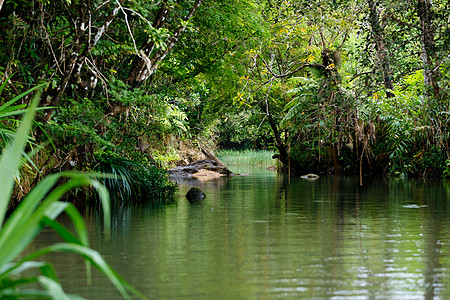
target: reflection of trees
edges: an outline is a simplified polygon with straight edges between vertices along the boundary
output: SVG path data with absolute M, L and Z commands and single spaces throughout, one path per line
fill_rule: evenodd
M 416 193 L 416 202 L 424 203 L 428 206 L 422 215 L 423 228 L 424 234 L 423 267 L 424 285 L 425 289 L 424 296 L 425 299 L 434 299 L 440 296 L 442 292 L 441 288 L 446 285 L 443 281 L 445 275 L 441 272 L 446 269 L 443 263 L 447 259 L 442 248 L 444 240 L 448 239 L 448 230 L 449 226 L 448 215 L 448 203 L 445 190 L 438 188 L 430 188 L 431 193 L 426 195 L 424 189 L 422 193 Z M 425 182 L 423 185 L 427 185 Z
M 192 206 L 181 198 L 178 205 L 159 209 L 145 206 L 124 206 L 113 214 L 112 240 L 104 243 L 101 231 L 101 216 L 95 209 L 85 215 L 90 231 L 93 248 L 98 249 L 120 274 L 128 274 L 134 284 L 152 298 L 162 295 L 192 295 L 192 289 L 206 291 L 212 286 L 219 292 L 230 286 L 223 298 L 263 298 L 273 294 L 274 287 L 294 290 L 293 294 L 299 298 L 331 298 L 344 291 L 349 295 L 371 298 L 396 298 L 400 292 L 406 298 L 419 295 L 429 299 L 448 296 L 450 258 L 447 245 L 450 231 L 448 196 L 438 182 L 422 182 L 373 179 L 367 178 L 363 187 L 359 186 L 358 178 L 345 178 L 323 177 L 313 182 L 295 178 L 289 183 L 286 177 L 249 177 L 232 178 L 223 182 L 206 183 L 200 187 L 208 195 L 203 204 Z M 183 197 L 184 187 L 180 185 L 180 197 Z M 75 264 L 67 258 L 64 263 Z
M 290 205 L 290 198 L 288 194 L 289 189 L 287 189 L 289 182 L 288 176 L 285 175 L 287 174 L 278 174 L 277 179 L 276 191 L 275 202 L 275 207 L 280 209 L 283 208 L 287 211 Z
M 205 186 L 213 186 L 217 188 L 224 188 L 228 181 L 232 179 L 231 177 L 227 177 L 223 176 L 225 177 L 213 178 L 215 179 L 204 181 L 206 180 L 201 180 L 191 177 L 184 177 L 172 178 L 171 180 L 179 185 L 186 185 L 193 186 L 201 188 Z
M 441 255 L 441 251 L 444 228 L 448 228 L 448 208 L 442 202 L 446 197 L 441 188 L 420 182 L 371 179 L 367 177 L 365 186 L 360 187 L 356 181 L 349 178 L 341 178 L 334 180 L 330 178 L 321 178 L 320 184 L 294 179 L 289 185 L 286 179 L 278 181 L 275 205 L 285 213 L 297 213 L 309 219 L 306 223 L 291 224 L 301 231 L 311 231 L 317 238 L 312 246 L 321 258 L 321 262 L 314 271 L 301 268 L 301 272 L 312 272 L 311 274 L 322 274 L 320 279 L 330 283 L 329 295 L 333 294 L 333 282 L 342 277 L 350 290 L 360 288 L 352 285 L 359 282 L 366 286 L 368 291 L 372 296 L 381 295 L 393 295 L 403 289 L 408 289 L 408 293 L 417 295 L 422 290 L 427 300 L 442 294 L 442 261 L 445 257 Z M 425 191 L 437 193 L 432 200 L 425 196 Z M 431 203 L 440 207 L 431 207 Z M 422 274 L 417 270 L 423 270 Z

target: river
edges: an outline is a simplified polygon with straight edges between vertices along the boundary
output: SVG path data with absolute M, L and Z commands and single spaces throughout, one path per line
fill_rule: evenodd
M 123 206 L 112 213 L 112 239 L 105 242 L 100 212 L 92 210 L 85 214 L 92 247 L 100 252 L 115 270 L 151 299 L 425 299 L 450 299 L 450 211 L 449 207 L 450 183 L 434 180 L 365 178 L 363 187 L 356 177 L 322 177 L 314 181 L 280 176 L 268 171 L 254 171 L 252 175 L 205 182 L 187 181 L 179 183 L 179 204 L 161 208 L 145 206 Z M 66 291 L 91 299 L 121 299 L 112 285 L 98 273 L 94 272 L 93 286 L 86 286 L 84 266 L 80 258 L 64 254 L 55 254 L 46 258 L 54 263 Z M 207 196 L 202 204 L 191 206 L 183 196 L 194 185 L 200 187 Z M 50 230 L 45 230 L 30 249 L 60 241 Z

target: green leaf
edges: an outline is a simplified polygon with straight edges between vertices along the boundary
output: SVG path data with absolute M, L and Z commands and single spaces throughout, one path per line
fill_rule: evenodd
M 12 263 L 6 264 L 0 269 L 0 280 L 3 280 L 5 277 L 10 276 L 15 276 L 27 270 L 37 268 L 43 268 L 43 267 L 48 265 L 48 263 L 44 262 L 27 261 L 21 264 Z
M 27 256 L 22 260 L 33 260 L 38 257 L 52 252 L 59 252 L 72 253 L 80 255 L 91 262 L 91 264 L 104 274 L 113 284 L 125 299 L 131 299 L 128 293 L 133 293 L 141 299 L 147 299 L 147 297 L 142 294 L 135 289 L 130 285 L 107 264 L 99 253 L 96 251 L 87 247 L 80 245 L 64 243 L 58 243 L 45 248 L 43 248 Z
M 80 173 L 60 173 L 48 176 L 37 185 L 25 198 L 7 221 L 4 228 L 0 233 L 0 265 L 8 263 L 23 251 L 44 226 L 41 221 L 46 216 L 54 219 L 63 211 L 63 207 L 52 205 L 57 201 L 66 193 L 73 188 L 90 184 L 96 182 Z M 42 203 L 41 202 L 59 178 L 64 175 L 69 176 L 73 178 L 63 185 L 56 188 L 48 195 Z
M 43 83 L 28 90 L 15 97 L 1 106 L 0 107 L 0 112 L 4 111 L 7 108 L 20 99 L 32 92 L 36 90 L 40 90 L 39 95 L 40 98 L 40 93 L 42 92 L 42 88 L 47 85 L 49 84 L 47 83 Z M 0 88 L 0 94 L 3 89 L 4 85 L 6 84 L 7 80 L 2 84 L 1 90 Z M 35 109 L 37 106 L 36 104 L 36 106 Z
M 29 109 L 23 118 L 22 123 L 18 130 L 14 141 L 8 145 L 0 160 L 0 230 L 2 226 L 10 199 L 14 184 L 14 177 L 20 167 L 21 161 L 21 156 L 17 154 L 22 152 L 23 150 L 28 138 L 28 133 L 34 118 L 35 112 L 35 108 L 37 107 L 42 91 L 41 89 L 35 96 L 32 101 Z
M 54 280 L 44 276 L 39 276 L 38 279 L 39 283 L 46 289 L 51 299 L 58 300 L 70 300 L 70 297 L 65 294 L 60 284 Z
M 14 138 L 7 146 L 0 159 L 0 225 L 4 223 L 0 230 L 0 298 L 16 299 L 24 297 L 31 297 L 57 299 L 79 299 L 81 298 L 65 294 L 58 280 L 52 265 L 45 263 L 31 261 L 35 258 L 47 253 L 54 251 L 75 253 L 84 257 L 88 268 L 88 280 L 90 280 L 90 262 L 106 275 L 116 287 L 125 299 L 131 299 L 129 293 L 133 294 L 142 299 L 147 299 L 131 286 L 108 266 L 99 253 L 89 248 L 87 231 L 83 218 L 73 205 L 58 201 L 64 194 L 75 187 L 86 185 L 92 185 L 98 192 L 104 209 L 106 238 L 110 239 L 110 213 L 109 194 L 105 187 L 91 176 L 75 172 L 64 172 L 47 176 L 24 198 L 9 218 L 4 222 L 6 212 L 14 184 L 14 178 L 22 163 L 22 154 L 28 138 L 28 133 L 32 124 L 36 109 L 42 90 L 40 90 L 33 99 L 23 118 Z M 13 262 L 32 241 L 43 228 L 49 225 L 66 240 L 73 243 L 57 244 L 34 252 L 17 262 Z M 65 211 L 71 219 L 75 228 L 76 235 L 54 220 Z M 34 268 L 39 268 L 41 276 L 15 279 L 25 271 Z M 41 291 L 30 289 L 26 290 L 21 286 L 38 281 L 45 290 Z M 55 188 L 56 184 L 61 177 L 66 177 L 70 180 Z M 2 109 L 10 109 L 4 105 Z

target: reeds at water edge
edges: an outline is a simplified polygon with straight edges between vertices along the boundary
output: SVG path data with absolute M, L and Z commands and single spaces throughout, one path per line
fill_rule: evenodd
M 275 161 L 272 157 L 274 152 L 270 150 L 218 150 L 217 153 L 218 158 L 227 166 L 239 166 L 262 167 L 266 168 L 276 165 Z

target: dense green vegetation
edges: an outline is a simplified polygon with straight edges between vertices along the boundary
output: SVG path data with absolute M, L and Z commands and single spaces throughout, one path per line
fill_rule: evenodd
M 44 290 L 30 295 L 61 299 L 62 292 L 51 265 L 34 262 L 35 257 L 50 251 L 76 252 L 106 273 L 125 297 L 129 291 L 138 294 L 105 265 L 100 256 L 88 249 L 87 238 L 81 217 L 71 204 L 59 200 L 67 190 L 74 190 L 69 199 L 86 201 L 97 187 L 105 204 L 105 185 L 112 194 L 113 203 L 132 200 L 166 204 L 172 202 L 174 189 L 164 171 L 183 156 L 181 142 L 203 149 L 252 150 L 274 151 L 273 157 L 293 174 L 322 173 L 397 176 L 419 176 L 450 177 L 450 109 L 449 105 L 450 67 L 450 1 L 334 0 L 313 1 L 293 0 L 171 0 L 152 1 L 136 0 L 7 0 L 0 3 L 0 146 L 2 150 L 0 194 L 0 294 L 13 299 L 23 296 L 21 286 L 29 282 L 40 283 Z M 18 255 L 43 227 L 49 225 L 69 244 L 56 244 L 19 260 Z M 64 210 L 73 221 L 78 232 L 72 234 L 53 219 Z M 35 122 L 29 114 L 21 126 L 20 116 L 35 105 L 34 97 L 42 98 Z M 28 268 L 39 268 L 40 276 L 24 279 L 15 275 Z M 73 171 L 97 171 L 110 174 L 99 181 Z M 246 152 L 257 162 L 257 152 Z
M 60 252 L 80 255 L 86 262 L 87 281 L 91 283 L 91 265 L 95 266 L 99 270 L 109 279 L 125 299 L 131 299 L 130 293 L 142 299 L 147 299 L 132 287 L 113 270 L 106 263 L 100 254 L 89 247 L 88 235 L 85 223 L 81 215 L 73 204 L 61 201 L 62 196 L 68 191 L 77 187 L 85 185 L 92 185 L 98 191 L 104 211 L 105 238 L 109 238 L 110 232 L 110 208 L 108 190 L 91 176 L 77 172 L 67 172 L 57 173 L 47 176 L 29 193 L 6 221 L 5 219 L 13 190 L 15 180 L 22 163 L 23 152 L 26 144 L 30 139 L 28 133 L 32 124 L 40 93 L 38 93 L 30 104 L 16 133 L 5 148 L 0 159 L 0 167 L 2 171 L 0 175 L 0 299 L 21 299 L 25 298 L 40 299 L 80 299 L 72 295 L 65 294 L 52 265 L 40 260 L 43 255 L 54 252 Z M 63 242 L 48 246 L 23 256 L 23 252 L 46 225 L 50 227 L 61 236 Z M 74 228 L 74 233 L 55 219 L 64 213 L 69 216 Z M 61 178 L 67 178 L 64 184 L 54 187 Z M 37 275 L 32 275 L 25 273 L 31 270 L 36 270 Z M 32 284 L 37 284 L 43 289 L 36 289 Z M 2 128 L 2 132 L 9 131 Z
M 0 7 L 0 79 L 7 83 L 1 97 L 1 104 L 42 83 L 49 83 L 42 96 L 44 110 L 39 112 L 29 148 L 43 147 L 30 161 L 16 190 L 17 198 L 21 198 L 45 176 L 63 170 L 97 170 L 117 174 L 117 181 L 104 181 L 117 199 L 140 198 L 163 203 L 173 188 L 159 167 L 169 168 L 179 156 L 179 142 L 185 140 L 206 148 L 273 150 L 280 163 L 291 167 L 293 173 L 328 172 L 338 174 L 445 177 L 450 175 L 449 134 L 450 29 L 448 21 L 450 12 L 449 1 L 416 0 L 403 2 L 387 0 L 342 1 L 328 0 L 318 2 L 286 0 L 173 0 L 151 1 L 7 0 Z M 1 125 L 14 129 L 17 117 L 10 115 Z M 15 109 L 22 110 L 32 97 L 24 97 Z M 2 146 L 8 143 L 8 136 L 1 136 Z

